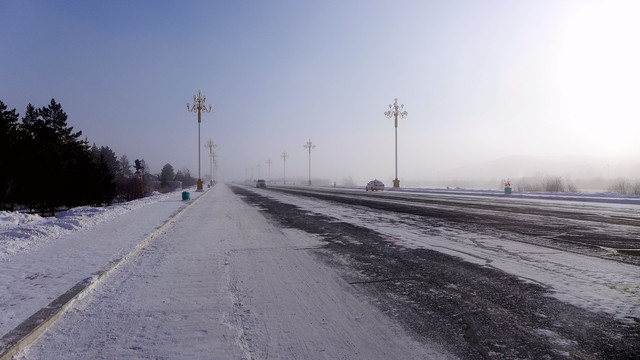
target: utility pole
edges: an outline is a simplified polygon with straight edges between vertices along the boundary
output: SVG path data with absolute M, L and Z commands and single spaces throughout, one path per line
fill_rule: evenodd
M 213 176 L 214 153 L 213 148 L 217 148 L 217 144 L 213 143 L 212 139 L 210 138 L 205 145 L 205 148 L 209 148 L 210 152 L 210 185 L 212 186 L 214 185 Z
M 310 139 L 309 139 L 304 146 L 305 149 L 308 149 L 309 155 L 309 172 L 308 183 L 309 187 L 311 184 L 311 180 L 310 176 L 311 172 L 311 168 L 310 163 L 311 163 L 310 158 L 311 151 L 313 148 L 314 150 L 316 146 L 314 145 L 313 144 Z
M 286 159 L 288 156 L 285 151 L 281 154 L 281 158 L 283 158 L 284 171 L 283 172 L 283 184 L 286 184 Z
M 268 167 L 268 178 L 267 182 L 270 182 L 270 167 L 272 163 L 272 162 L 269 158 L 266 163 L 267 163 Z
M 201 178 L 201 166 L 200 161 L 201 153 L 200 134 L 201 112 L 211 112 L 212 108 L 210 104 L 207 108 L 206 103 L 206 96 L 202 95 L 200 90 L 198 90 L 198 96 L 194 95 L 193 98 L 194 102 L 191 105 L 187 102 L 187 110 L 190 112 L 197 112 L 198 116 L 198 170 L 197 191 L 203 191 L 203 184 Z
M 384 113 L 387 118 L 395 118 L 394 126 L 395 124 L 395 178 L 393 181 L 393 187 L 395 188 L 399 187 L 399 183 L 397 167 L 398 162 L 397 159 L 398 158 L 397 153 L 397 137 L 398 117 L 404 118 L 408 115 L 408 111 L 403 111 L 404 105 L 398 105 L 397 97 L 393 104 L 389 104 L 389 110 Z

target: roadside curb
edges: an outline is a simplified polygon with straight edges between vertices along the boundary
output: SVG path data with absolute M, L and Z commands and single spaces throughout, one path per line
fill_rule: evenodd
M 108 269 L 97 272 L 79 282 L 63 294 L 54 300 L 50 304 L 36 312 L 12 330 L 0 338 L 0 360 L 9 360 L 20 351 L 27 347 L 43 334 L 52 325 L 73 305 L 75 301 L 81 299 L 100 282 L 104 280 L 123 264 L 152 242 L 156 237 L 164 232 L 171 226 L 189 209 L 214 188 L 212 187 L 185 206 L 152 232 L 141 242 L 137 245 L 127 254 L 121 258 L 114 261 Z

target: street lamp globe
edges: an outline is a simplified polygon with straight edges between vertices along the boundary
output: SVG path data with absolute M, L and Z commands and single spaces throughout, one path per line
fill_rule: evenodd
M 395 188 L 399 187 L 398 170 L 398 163 L 397 140 L 398 117 L 403 118 L 407 118 L 408 112 L 404 110 L 404 104 L 398 105 L 398 98 L 394 98 L 394 103 L 389 105 L 389 110 L 384 113 L 387 118 L 394 118 L 395 136 L 395 178 L 393 181 L 393 187 Z
M 206 96 L 202 95 L 201 91 L 198 89 L 198 94 L 193 96 L 194 102 L 191 104 L 187 103 L 187 110 L 190 112 L 197 112 L 198 116 L 198 170 L 197 191 L 203 191 L 203 185 L 201 177 L 201 161 L 200 163 L 201 153 L 200 133 L 201 113 L 204 112 L 211 112 L 213 106 L 205 104 L 206 100 Z

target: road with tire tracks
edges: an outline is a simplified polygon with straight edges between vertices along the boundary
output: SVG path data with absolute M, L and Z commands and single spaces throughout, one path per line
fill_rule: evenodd
M 377 193 L 339 189 L 270 186 L 267 190 L 233 186 L 232 190 L 246 201 L 262 210 L 264 215 L 280 227 L 299 229 L 319 236 L 326 244 L 315 251 L 316 255 L 343 272 L 345 280 L 372 299 L 373 303 L 412 332 L 416 338 L 426 342 L 436 342 L 461 358 L 472 359 L 550 358 L 605 359 L 634 359 L 640 352 L 640 319 L 636 305 L 640 303 L 640 273 L 638 252 L 640 235 L 640 213 L 637 205 L 632 205 L 509 197 L 391 192 Z M 462 235 L 482 248 L 485 237 L 501 241 L 497 248 L 519 242 L 555 262 L 554 266 L 562 266 L 563 256 L 590 260 L 610 269 L 622 268 L 631 280 L 616 286 L 607 283 L 608 270 L 597 272 L 603 279 L 594 279 L 594 286 L 584 306 L 577 298 L 579 306 L 552 294 L 560 289 L 552 289 L 541 281 L 526 281 L 526 276 L 502 271 L 489 260 L 483 264 L 422 246 L 401 246 L 404 234 L 417 233 L 416 241 L 437 236 L 443 249 Z M 626 296 L 626 307 L 615 315 L 601 310 L 596 306 L 609 300 L 610 295 L 600 294 L 598 286 Z M 574 273 L 557 274 L 571 289 L 571 282 L 590 282 L 589 276 L 573 279 Z M 521 254 L 515 254 L 514 267 L 532 261 Z M 349 213 L 360 213 L 360 219 L 349 221 Z M 393 238 L 389 234 L 396 229 L 405 229 Z M 341 208 L 345 215 L 338 220 L 336 209 Z M 307 201 L 310 205 L 305 210 L 298 204 Z M 326 215 L 321 212 L 325 206 L 331 209 Z M 555 277 L 552 269 L 547 276 Z M 293 199 L 291 204 L 281 199 Z

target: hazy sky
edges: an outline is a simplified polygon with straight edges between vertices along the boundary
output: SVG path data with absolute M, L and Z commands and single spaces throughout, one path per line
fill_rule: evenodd
M 176 169 L 187 167 L 198 176 L 197 115 L 186 111 L 186 105 L 201 88 L 214 111 L 204 114 L 201 126 L 202 174 L 209 173 L 208 151 L 203 146 L 210 137 L 218 146 L 219 175 L 226 178 L 267 177 L 267 160 L 271 159 L 271 178 L 283 177 L 282 152 L 287 152 L 287 178 L 307 179 L 308 152 L 302 147 L 309 138 L 317 147 L 311 152 L 311 176 L 340 182 L 347 175 L 358 181 L 376 177 L 390 182 L 394 174 L 394 122 L 383 115 L 396 97 L 410 114 L 398 124 L 399 179 L 433 178 L 449 169 L 512 155 L 549 156 L 577 155 L 640 158 L 640 1 L 452 1 L 60 1 L 0 0 L 0 99 L 22 115 L 28 103 L 42 108 L 54 97 L 69 115 L 69 124 L 85 134 L 90 142 L 111 147 L 118 155 L 145 159 L 154 173 L 170 162 Z

